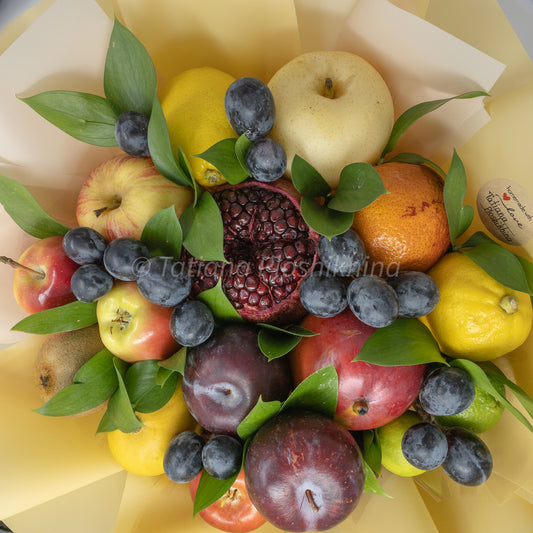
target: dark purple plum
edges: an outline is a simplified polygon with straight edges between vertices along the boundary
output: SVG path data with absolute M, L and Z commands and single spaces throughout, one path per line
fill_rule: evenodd
M 75 262 L 81 265 L 92 263 L 100 263 L 103 259 L 103 255 L 108 243 L 106 239 L 98 232 L 92 228 L 81 226 L 70 229 L 64 236 L 62 243 L 63 249 L 67 256 Z
M 244 465 L 246 485 L 251 500 L 263 517 L 282 531 L 300 532 L 307 531 L 320 531 L 332 528 L 346 519 L 356 507 L 363 491 L 365 475 L 360 451 L 351 433 L 337 422 L 320 413 L 303 410 L 286 410 L 266 422 L 253 437 L 247 449 Z
M 71 289 L 77 300 L 87 303 L 94 302 L 109 292 L 113 286 L 113 278 L 102 266 L 95 264 L 86 264 L 80 266 L 74 273 L 71 278 Z
M 141 113 L 130 111 L 126 111 L 119 115 L 115 123 L 115 138 L 119 147 L 125 152 L 134 157 L 148 157 L 150 154 L 148 143 L 148 127 L 149 119 Z
M 240 135 L 245 134 L 252 141 L 265 137 L 270 133 L 275 121 L 275 108 L 274 99 L 270 90 L 264 82 L 254 77 L 247 76 L 239 78 L 232 83 L 228 88 L 225 95 L 225 110 L 227 118 L 235 132 Z
M 246 165 L 253 179 L 262 182 L 272 182 L 282 177 L 286 169 L 287 163 L 287 159 L 285 151 L 278 142 L 271 138 L 265 138 L 254 141 L 248 150 L 245 157 Z
M 135 281 L 143 271 L 144 266 L 150 255 L 148 247 L 139 240 L 126 237 L 122 237 L 113 240 L 109 243 L 104 252 L 103 261 L 104 266 L 109 273 L 117 279 L 124 281 Z
M 250 324 L 232 324 L 216 330 L 207 341 L 188 350 L 182 385 L 184 398 L 190 412 L 200 425 L 211 433 L 237 435 L 237 427 L 257 402 L 260 396 L 264 401 L 285 400 L 291 390 L 292 382 L 288 358 L 279 358 L 269 361 L 259 348 L 257 339 L 258 328 Z

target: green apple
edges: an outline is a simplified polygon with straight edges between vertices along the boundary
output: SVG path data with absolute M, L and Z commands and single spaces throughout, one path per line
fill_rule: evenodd
M 147 221 L 157 212 L 173 205 L 178 217 L 193 200 L 194 194 L 192 188 L 177 185 L 161 175 L 157 170 L 150 158 L 133 157 L 125 154 L 106 160 L 93 170 L 82 186 L 77 199 L 76 216 L 79 225 L 91 227 L 100 233 L 109 241 L 121 237 L 139 238 Z
M 332 187 L 336 188 L 342 168 L 350 163 L 365 162 L 373 164 L 377 162 L 388 140 L 394 121 L 394 110 L 391 94 L 383 78 L 373 66 L 360 56 L 345 51 L 318 51 L 301 54 L 281 67 L 273 76 L 268 85 L 274 97 L 276 109 L 276 121 L 270 135 L 283 146 L 287 154 L 287 166 L 289 174 L 294 155 L 299 155 L 314 167 Z
M 142 360 L 162 360 L 173 354 L 180 347 L 171 335 L 169 326 L 170 318 L 173 308 L 159 306 L 150 302 L 139 292 L 135 281 L 115 281 L 113 288 L 97 302 L 97 319 L 101 338 L 105 347 L 118 358 L 131 363 Z

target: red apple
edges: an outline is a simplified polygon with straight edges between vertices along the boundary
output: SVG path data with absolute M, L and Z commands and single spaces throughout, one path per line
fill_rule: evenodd
M 339 394 L 335 418 L 350 430 L 363 430 L 379 427 L 396 418 L 410 407 L 418 395 L 426 365 L 396 366 L 379 366 L 360 361 L 352 362 L 375 329 L 361 322 L 348 310 L 332 318 L 320 318 L 310 315 L 303 320 L 300 325 L 320 334 L 314 337 L 303 338 L 290 355 L 291 366 L 295 382 L 299 383 L 318 369 L 331 365 L 335 366 L 339 379 Z
M 131 363 L 142 360 L 162 360 L 173 354 L 179 347 L 170 332 L 169 324 L 172 308 L 159 306 L 150 302 L 138 291 L 136 282 L 115 281 L 113 288 L 97 302 L 97 317 L 101 339 L 105 347 L 118 358 Z
M 105 161 L 93 170 L 82 186 L 77 200 L 76 213 L 78 225 L 91 227 L 99 232 L 109 241 L 121 237 L 139 238 L 147 221 L 157 212 L 174 205 L 178 217 L 192 201 L 194 196 L 192 188 L 177 185 L 161 175 L 157 170 L 150 158 L 138 158 L 124 154 Z
M 16 268 L 13 281 L 14 296 L 19 306 L 28 314 L 60 306 L 76 300 L 70 288 L 70 279 L 79 266 L 66 255 L 62 247 L 62 236 L 54 236 L 41 239 L 24 251 L 17 263 L 6 259 L 6 261 Z
M 244 470 L 241 471 L 230 489 L 217 501 L 198 513 L 208 524 L 220 530 L 229 532 L 240 533 L 245 533 L 254 530 L 266 522 L 262 516 L 251 501 L 245 485 Z M 194 500 L 201 476 L 200 473 L 194 480 L 189 483 L 189 488 L 192 499 Z

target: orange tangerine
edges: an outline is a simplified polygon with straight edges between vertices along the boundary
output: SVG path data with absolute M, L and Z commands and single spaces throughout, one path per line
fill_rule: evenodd
M 388 193 L 381 196 L 368 206 L 354 214 L 353 228 L 363 240 L 367 251 L 369 264 L 389 269 L 426 271 L 445 253 L 450 243 L 448 224 L 443 198 L 443 180 L 436 172 L 426 166 L 396 162 L 392 162 L 375 166 Z

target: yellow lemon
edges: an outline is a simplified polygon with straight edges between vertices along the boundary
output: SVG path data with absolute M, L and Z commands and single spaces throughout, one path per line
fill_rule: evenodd
M 423 473 L 426 471 L 417 468 L 407 461 L 403 454 L 401 447 L 402 438 L 408 428 L 423 421 L 421 417 L 413 411 L 407 411 L 390 422 L 377 429 L 379 439 L 381 447 L 382 459 L 382 465 L 392 473 L 404 477 L 412 477 Z
M 164 87 L 160 96 L 161 105 L 167 122 L 172 149 L 176 157 L 180 146 L 188 158 L 196 181 L 202 186 L 209 187 L 220 185 L 226 181 L 218 170 L 213 165 L 202 159 L 194 156 L 200 154 L 218 142 L 224 139 L 238 136 L 229 123 L 225 113 L 224 100 L 226 91 L 235 78 L 229 74 L 211 67 L 200 67 L 187 70 L 177 75 Z
M 180 380 L 172 397 L 161 409 L 151 413 L 135 413 L 144 426 L 133 433 L 124 433 L 118 430 L 107 433 L 108 443 L 111 453 L 117 462 L 127 471 L 136 474 L 146 476 L 156 476 L 164 473 L 163 460 L 165 452 L 171 440 L 176 434 L 186 430 L 193 430 L 197 424 L 187 409 L 183 396 Z
M 530 298 L 527 294 L 509 289 L 495 280 L 465 255 L 459 252 L 452 252 L 444 256 L 427 272 L 436 282 L 440 291 L 440 298 L 435 310 L 420 319 L 431 331 L 439 344 L 441 351 L 449 356 L 479 361 L 491 360 L 508 353 L 520 346 L 527 338 L 531 330 L 533 313 Z

